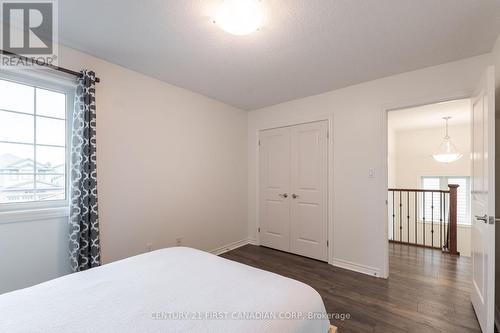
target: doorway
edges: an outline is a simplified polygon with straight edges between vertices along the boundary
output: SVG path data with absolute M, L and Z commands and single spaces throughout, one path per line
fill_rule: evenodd
M 474 100 L 467 98 L 389 111 L 387 115 L 388 163 L 387 219 L 389 247 L 389 270 L 391 275 L 398 277 L 403 273 L 408 274 L 416 281 L 424 281 L 433 289 L 446 296 L 443 300 L 434 300 L 439 307 L 461 308 L 469 319 L 463 321 L 462 325 L 466 326 L 471 331 L 480 331 L 480 324 L 468 299 L 474 294 L 473 276 L 474 254 L 472 238 L 474 221 L 472 205 L 472 195 L 474 187 L 472 155 L 474 151 L 472 106 Z M 429 301 L 430 295 L 415 295 L 415 301 L 420 305 Z M 442 285 L 442 279 L 446 275 L 447 285 Z M 461 300 L 451 297 L 461 293 Z
M 398 243 L 427 248 L 435 248 L 451 254 L 459 254 L 466 257 L 471 256 L 471 131 L 471 99 L 459 99 L 449 101 L 390 111 L 388 113 L 388 220 L 388 238 L 391 243 Z
M 460 287 L 467 297 L 453 306 L 463 307 L 472 314 L 466 324 L 489 332 L 492 327 L 492 300 L 491 295 L 492 279 L 486 276 L 491 275 L 491 259 L 483 254 L 492 252 L 487 247 L 492 243 L 486 239 L 487 232 L 482 232 L 495 214 L 488 214 L 488 204 L 494 196 L 490 184 L 492 180 L 491 165 L 492 161 L 491 138 L 494 134 L 489 110 L 491 90 L 481 83 L 473 98 L 456 100 L 403 109 L 392 110 L 387 113 L 388 162 L 387 224 L 389 247 L 389 268 L 396 275 L 403 273 L 423 277 L 444 293 L 447 288 L 440 283 L 439 277 L 451 272 L 454 277 L 448 281 L 451 287 Z M 435 136 L 433 122 L 440 118 L 444 121 L 441 138 Z M 401 269 L 401 262 L 412 267 Z M 485 209 L 477 209 L 483 201 Z M 448 302 L 444 302 L 442 306 L 449 306 Z M 425 297 L 419 301 L 425 302 Z

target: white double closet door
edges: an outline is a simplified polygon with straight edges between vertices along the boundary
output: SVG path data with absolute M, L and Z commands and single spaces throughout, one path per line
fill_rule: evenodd
M 325 261 L 328 257 L 327 243 L 328 223 L 328 121 L 320 121 L 260 131 L 260 168 L 259 172 L 260 190 L 259 218 L 260 224 L 260 243 L 265 246 Z

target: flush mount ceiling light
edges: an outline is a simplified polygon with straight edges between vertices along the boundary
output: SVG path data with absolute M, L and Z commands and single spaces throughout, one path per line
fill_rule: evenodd
M 223 0 L 216 12 L 214 19 L 214 23 L 218 24 L 223 30 L 234 35 L 246 35 L 256 31 L 262 24 L 264 19 L 264 15 L 261 1 L 257 0 Z
M 448 116 L 449 117 L 442 117 L 445 121 L 445 135 L 442 142 L 439 147 L 437 152 L 432 155 L 435 160 L 442 163 L 450 163 L 458 160 L 464 155 L 457 151 L 455 145 L 451 142 L 451 138 L 448 134 L 448 120 L 452 118 Z

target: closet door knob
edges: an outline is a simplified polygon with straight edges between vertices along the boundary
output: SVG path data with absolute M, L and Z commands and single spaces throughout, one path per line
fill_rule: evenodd
M 287 198 L 288 196 L 288 194 L 286 193 L 282 193 L 284 194 L 280 194 L 278 195 L 284 198 Z
M 299 197 L 297 194 L 293 193 L 292 196 L 293 199 L 295 199 Z

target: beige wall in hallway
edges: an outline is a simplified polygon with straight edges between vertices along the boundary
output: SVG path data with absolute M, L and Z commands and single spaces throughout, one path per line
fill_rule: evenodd
M 459 160 L 455 162 L 447 164 L 438 162 L 433 159 L 432 154 L 438 147 L 441 142 L 443 135 L 443 128 L 431 128 L 400 131 L 395 131 L 395 154 L 394 152 L 395 166 L 394 175 L 396 187 L 413 188 L 420 188 L 420 183 L 419 181 L 421 176 L 470 176 L 470 128 L 469 124 L 449 126 L 449 132 L 453 142 L 457 148 L 464 156 Z

